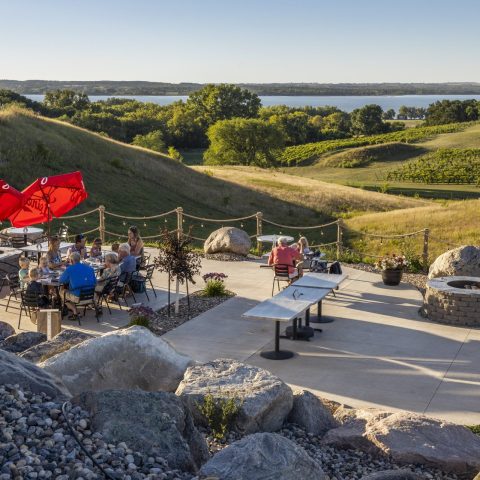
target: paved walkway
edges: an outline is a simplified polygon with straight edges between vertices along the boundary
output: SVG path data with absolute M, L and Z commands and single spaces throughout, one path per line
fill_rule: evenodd
M 228 275 L 227 285 L 237 296 L 173 330 L 164 336 L 174 347 L 201 362 L 221 357 L 233 358 L 266 368 L 293 386 L 307 388 L 325 397 L 355 406 L 375 406 L 391 409 L 407 409 L 464 424 L 480 424 L 480 330 L 439 325 L 422 319 L 417 313 L 422 301 L 421 296 L 415 288 L 405 284 L 395 287 L 384 286 L 379 275 L 347 268 L 348 278 L 342 285 L 335 299 L 330 295 L 324 303 L 324 314 L 335 317 L 335 322 L 322 325 L 323 333 L 316 332 L 314 340 L 308 342 L 281 340 L 282 347 L 298 353 L 293 359 L 282 361 L 267 360 L 259 356 L 260 351 L 273 348 L 274 322 L 242 318 L 242 314 L 257 303 L 271 295 L 272 273 L 253 262 L 220 262 L 203 260 L 203 272 L 222 271 Z M 115 308 L 113 315 L 104 314 L 99 324 L 90 312 L 82 322 L 82 330 L 99 334 L 124 326 L 128 321 L 128 314 Z M 155 273 L 154 280 L 159 297 L 149 304 L 155 309 L 166 304 L 166 276 Z M 5 314 L 1 306 L 0 320 L 7 321 L 16 327 L 18 313 L 13 311 Z M 34 325 L 24 318 L 21 329 L 34 330 Z M 199 278 L 198 287 L 204 282 Z M 142 295 L 139 300 L 146 301 Z

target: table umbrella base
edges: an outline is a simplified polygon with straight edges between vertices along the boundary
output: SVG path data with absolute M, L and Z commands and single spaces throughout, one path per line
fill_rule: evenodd
M 308 340 L 314 336 L 314 328 L 307 326 L 303 326 L 297 327 L 296 332 L 294 332 L 294 326 L 288 326 L 285 330 L 285 337 L 290 339 L 297 340 Z
M 267 359 L 272 360 L 283 360 L 291 358 L 294 356 L 294 352 L 282 350 L 278 351 L 272 350 L 274 351 L 265 351 L 260 353 L 260 356 Z
M 336 320 L 332 317 L 326 316 L 311 315 L 309 320 L 311 324 L 312 323 L 331 323 L 335 321 Z

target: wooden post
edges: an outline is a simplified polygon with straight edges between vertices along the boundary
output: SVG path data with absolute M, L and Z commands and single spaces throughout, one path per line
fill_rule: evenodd
M 176 212 L 177 210 L 177 235 L 179 239 L 182 237 L 183 233 L 183 208 L 181 207 L 177 207 Z M 180 283 L 177 276 L 176 281 L 176 291 L 175 310 L 175 315 L 179 315 L 179 305 L 180 299 L 179 297 Z
M 257 237 L 261 235 L 262 235 L 263 227 L 262 228 L 263 213 L 261 212 L 257 212 L 256 215 L 256 233 Z M 257 241 L 257 248 L 259 256 L 263 255 L 262 254 L 263 247 L 262 242 L 258 241 L 258 238 Z
M 425 271 L 428 271 L 429 253 L 429 229 L 425 227 L 424 231 L 423 240 L 423 252 L 422 256 L 423 260 L 423 266 Z
M 105 241 L 105 206 L 101 205 L 100 205 L 98 209 L 99 211 L 99 232 L 102 243 L 106 242 Z
M 339 219 L 337 221 L 337 232 L 336 253 L 336 259 L 339 260 L 341 256 L 342 252 L 343 242 L 342 221 L 343 220 Z

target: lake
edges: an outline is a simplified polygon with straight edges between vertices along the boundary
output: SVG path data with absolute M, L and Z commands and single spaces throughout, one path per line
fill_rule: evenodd
M 426 107 L 433 102 L 446 99 L 451 100 L 460 100 L 473 99 L 480 100 L 480 95 L 405 95 L 403 96 L 260 96 L 261 101 L 263 106 L 284 105 L 292 107 L 315 106 L 335 106 L 342 110 L 349 112 L 368 104 L 376 104 L 381 106 L 384 111 L 393 108 L 396 112 L 403 105 L 411 107 Z M 185 101 L 189 96 L 114 96 L 117 98 L 126 98 L 133 99 L 143 102 L 150 102 L 162 105 L 166 105 L 181 100 Z M 88 97 L 92 101 L 106 100 L 112 96 L 97 96 L 93 95 Z M 33 100 L 42 101 L 45 95 L 24 95 Z

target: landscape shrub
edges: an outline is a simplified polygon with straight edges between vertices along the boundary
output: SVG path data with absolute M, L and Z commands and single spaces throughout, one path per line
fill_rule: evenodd
M 222 273 L 213 272 L 206 274 L 202 276 L 206 284 L 203 290 L 203 296 L 208 297 L 224 296 L 228 295 L 228 291 L 226 289 L 224 281 L 228 276 Z
M 129 311 L 130 320 L 128 326 L 128 327 L 135 326 L 141 326 L 146 328 L 150 328 L 150 323 L 156 316 L 156 314 L 152 308 L 141 305 L 132 306 Z
M 206 418 L 208 426 L 216 439 L 220 440 L 224 439 L 226 435 L 231 429 L 241 406 L 241 401 L 237 398 L 233 397 L 224 399 L 215 399 L 212 394 L 207 393 L 204 398 L 203 403 L 197 402 L 197 407 L 204 417 Z

